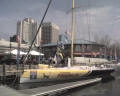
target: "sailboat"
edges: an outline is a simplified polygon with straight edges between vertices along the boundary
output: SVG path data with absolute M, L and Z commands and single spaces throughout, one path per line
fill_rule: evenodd
M 68 66 L 66 67 L 56 67 L 45 65 L 40 65 L 42 64 L 38 65 L 41 67 L 37 69 L 30 69 L 24 70 L 20 76 L 20 83 L 36 82 L 41 82 L 52 81 L 67 80 L 71 80 L 80 79 L 87 76 L 91 73 L 91 70 L 86 69 L 88 68 L 83 68 L 80 66 L 73 66 L 73 40 L 74 24 L 74 11 L 73 13 L 74 7 L 74 0 L 73 0 L 72 9 L 72 31 L 71 46 L 71 63 L 69 58 L 68 62 Z
M 87 64 L 83 66 L 80 66 L 74 65 L 73 49 L 74 45 L 73 47 L 74 37 L 74 9 L 75 3 L 74 5 L 74 0 L 72 0 L 73 4 L 72 2 L 72 28 L 71 45 L 71 58 L 68 59 L 68 65 L 65 67 L 57 67 L 46 65 L 39 64 L 39 68 L 37 69 L 28 69 L 24 70 L 20 76 L 20 83 L 37 82 L 55 81 L 66 80 L 74 80 L 79 79 L 79 80 L 84 78 L 97 77 L 102 77 L 110 74 L 115 71 L 114 70 L 114 69 L 110 67 L 108 67 L 109 65 L 102 64 L 98 66 L 96 66 L 96 64 L 93 66 L 92 66 L 88 64 L 87 66 Z
M 108 64 L 110 62 L 105 63 L 103 62 L 99 64 L 95 63 L 97 64 L 91 65 L 90 62 L 90 57 L 89 59 L 89 63 L 83 66 L 80 67 L 86 68 L 90 71 L 92 72 L 87 76 L 93 77 L 97 77 L 95 76 L 100 77 L 106 77 L 106 76 L 111 74 L 111 73 L 115 71 L 115 70 L 112 66 Z M 74 30 L 74 21 L 73 23 L 74 19 L 74 13 L 72 10 L 72 35 L 71 42 L 72 40 L 71 47 L 71 63 L 72 65 L 74 60 L 72 59 L 74 59 L 73 54 L 73 44 L 74 40 L 73 42 L 74 38 L 74 32 L 73 34 Z M 90 31 L 89 33 L 89 40 L 90 38 Z M 74 2 L 73 5 L 74 7 Z M 85 56 L 84 58 L 86 58 Z

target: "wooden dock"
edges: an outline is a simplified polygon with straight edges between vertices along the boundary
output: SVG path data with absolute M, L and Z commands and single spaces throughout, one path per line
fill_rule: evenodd
M 84 86 L 99 82 L 101 81 L 101 78 L 93 78 L 95 79 L 91 79 L 79 81 L 66 83 L 62 84 L 58 84 L 50 86 L 40 87 L 31 89 L 19 90 L 15 90 L 6 86 L 0 86 L 0 96 L 50 96 L 48 95 L 52 96 L 50 95 L 55 95 L 63 91 L 64 91 L 75 88 Z
M 101 78 L 96 78 L 94 79 L 84 80 L 80 81 L 72 82 L 62 84 L 58 84 L 50 86 L 36 88 L 30 89 L 20 90 L 19 92 L 23 94 L 25 94 L 31 96 L 45 96 L 43 95 L 47 96 L 45 95 L 56 94 L 58 92 L 59 92 L 71 89 L 84 86 L 87 85 L 99 82 L 101 81 Z
M 0 86 L 0 96 L 28 96 L 30 95 L 23 94 L 13 89 L 6 86 Z

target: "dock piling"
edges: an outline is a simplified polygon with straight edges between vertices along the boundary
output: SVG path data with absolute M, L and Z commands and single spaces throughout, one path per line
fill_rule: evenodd
M 7 64 L 3 63 L 3 70 L 2 83 L 5 84 L 6 82 L 6 65 Z

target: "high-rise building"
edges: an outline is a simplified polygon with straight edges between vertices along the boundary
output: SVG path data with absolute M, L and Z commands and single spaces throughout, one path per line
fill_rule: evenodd
M 42 44 L 52 43 L 53 42 L 57 42 L 59 37 L 58 33 L 59 35 L 59 27 L 55 24 L 51 22 L 45 22 L 47 23 L 43 23 L 42 28 L 42 32 L 41 37 L 42 35 L 41 40 L 42 38 Z
M 28 18 L 26 18 L 22 21 L 18 21 L 17 24 L 17 33 L 20 33 L 20 39 L 22 43 L 26 43 L 31 44 L 32 41 L 37 31 L 38 27 L 38 23 L 33 20 L 34 19 Z M 39 45 L 40 44 L 41 36 L 41 28 L 40 30 L 35 41 L 36 42 L 34 43 Z

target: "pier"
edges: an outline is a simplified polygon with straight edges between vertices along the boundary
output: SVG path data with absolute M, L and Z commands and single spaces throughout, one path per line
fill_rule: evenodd
M 17 91 L 13 89 L 6 86 L 0 86 L 0 96 L 30 96 L 28 95 L 27 95 L 20 93 Z
M 66 83 L 53 85 L 49 86 L 41 87 L 30 89 L 20 90 L 16 90 L 9 88 L 5 86 L 0 86 L 0 90 L 1 96 L 46 96 L 51 95 L 55 94 L 54 95 L 63 91 L 66 91 L 67 90 L 76 88 L 85 86 L 96 83 L 101 81 L 101 78 L 95 78 L 93 79 L 83 80 L 79 81 Z M 7 92 L 2 91 L 4 90 Z

